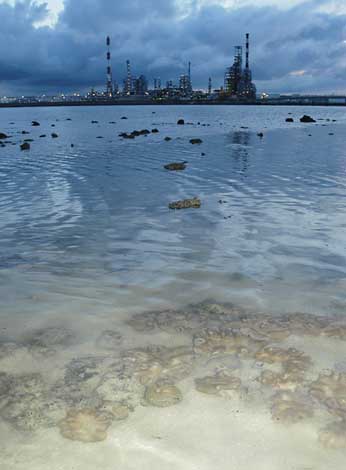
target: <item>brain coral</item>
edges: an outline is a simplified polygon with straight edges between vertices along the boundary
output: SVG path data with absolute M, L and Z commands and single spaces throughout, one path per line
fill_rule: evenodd
M 144 398 L 144 404 L 146 404 L 158 407 L 167 407 L 178 404 L 183 398 L 181 391 L 174 385 L 165 383 L 157 383 L 147 387 L 145 391 Z
M 230 328 L 221 328 L 219 329 L 208 329 L 199 334 L 194 336 L 194 352 L 200 354 L 207 354 L 211 355 L 224 354 L 237 354 L 244 357 L 253 357 L 257 351 L 263 347 L 264 342 L 253 338 L 249 335 L 245 334 L 238 330 Z
M 271 410 L 272 415 L 273 419 L 287 423 L 295 423 L 307 418 L 313 417 L 313 410 L 311 405 L 308 400 L 304 400 L 299 396 L 291 392 L 280 392 L 273 396 L 273 404 Z
M 239 391 L 241 387 L 241 382 L 239 378 L 223 373 L 217 373 L 214 375 L 195 379 L 195 385 L 197 390 L 202 393 L 216 395 L 227 395 L 227 392 Z
M 342 421 L 333 423 L 325 428 L 322 429 L 319 433 L 319 440 L 321 444 L 325 447 L 335 449 L 346 448 L 346 421 Z
M 65 438 L 86 443 L 97 442 L 105 440 L 107 436 L 107 432 L 112 420 L 110 415 L 91 409 L 83 409 L 79 410 L 69 410 L 67 413 L 65 418 L 58 423 L 60 429 L 61 435 Z
M 326 370 L 320 374 L 317 380 L 311 383 L 309 390 L 311 395 L 326 406 L 331 413 L 336 414 L 342 417 L 346 417 L 346 373 L 339 373 L 330 370 Z

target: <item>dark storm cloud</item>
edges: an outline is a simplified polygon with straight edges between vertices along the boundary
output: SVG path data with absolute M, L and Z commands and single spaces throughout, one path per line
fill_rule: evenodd
M 183 16 L 177 0 L 129 0 L 122 2 L 111 0 L 67 0 L 55 28 L 35 27 L 48 13 L 46 5 L 39 6 L 28 0 L 12 6 L 0 3 L 0 15 L 2 22 L 0 32 L 0 95 L 8 91 L 15 93 L 71 91 L 96 86 L 103 86 L 105 66 L 105 37 L 108 33 L 112 39 L 113 68 L 116 79 L 120 82 L 125 74 L 125 60 L 130 58 L 135 74 L 144 73 L 150 78 L 159 76 L 164 80 L 177 77 L 185 69 L 189 60 L 193 62 L 193 77 L 195 86 L 206 87 L 209 75 L 213 78 L 214 86 L 222 84 L 224 69 L 232 62 L 233 46 L 242 42 L 245 32 L 250 31 L 253 43 L 251 53 L 254 77 L 259 89 L 290 91 L 325 91 L 344 88 L 346 44 L 346 15 L 335 15 L 318 12 L 316 7 L 329 3 L 322 0 L 307 1 L 293 8 L 283 10 L 273 7 L 250 6 L 241 8 L 226 9 L 220 6 L 209 6 L 190 8 L 188 14 Z

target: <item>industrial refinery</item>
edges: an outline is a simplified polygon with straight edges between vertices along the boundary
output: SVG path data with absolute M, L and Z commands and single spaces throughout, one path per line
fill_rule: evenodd
M 178 101 L 205 100 L 214 101 L 212 100 L 252 101 L 256 100 L 256 88 L 252 80 L 252 74 L 249 63 L 250 51 L 250 36 L 247 32 L 245 44 L 245 67 L 243 54 L 244 46 L 236 46 L 234 55 L 233 64 L 226 68 L 224 80 L 224 84 L 218 88 L 213 89 L 212 77 L 208 78 L 206 90 L 197 90 L 193 88 L 192 71 L 192 63 L 188 62 L 185 72 L 180 75 L 176 80 L 172 79 L 166 81 L 164 86 L 160 77 L 153 78 L 153 87 L 150 88 L 148 79 L 142 74 L 133 74 L 130 60 L 126 60 L 124 78 L 120 80 L 121 88 L 113 77 L 111 54 L 111 40 L 108 35 L 106 39 L 106 86 L 104 91 L 96 91 L 93 87 L 86 97 L 91 101 L 103 100 L 111 101 L 120 100 L 131 101 L 135 100 L 140 101 L 153 101 L 158 102 L 172 100 Z
M 106 79 L 104 88 L 100 90 L 93 88 L 86 94 L 78 92 L 69 95 L 61 94 L 50 96 L 44 94 L 39 96 L 0 97 L 0 107 L 33 106 L 66 106 L 133 104 L 246 104 L 271 105 L 305 105 L 346 106 L 346 95 L 327 95 L 269 94 L 263 93 L 257 96 L 250 66 L 250 34 L 246 33 L 244 44 L 235 46 L 233 61 L 225 68 L 223 84 L 215 83 L 211 75 L 206 80 L 204 89 L 198 89 L 193 86 L 193 65 L 190 61 L 186 63 L 184 71 L 178 77 L 164 81 L 159 77 L 153 77 L 150 84 L 144 73 L 134 73 L 130 59 L 126 60 L 123 69 L 114 71 L 112 67 L 112 47 L 110 35 L 106 37 L 105 64 Z M 118 76 L 119 82 L 114 78 Z

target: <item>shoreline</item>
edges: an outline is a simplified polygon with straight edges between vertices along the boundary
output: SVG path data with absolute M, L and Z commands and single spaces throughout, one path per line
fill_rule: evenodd
M 324 102 L 308 103 L 303 101 L 291 103 L 283 102 L 229 102 L 191 101 L 182 102 L 178 101 L 157 102 L 149 101 L 96 101 L 74 102 L 50 102 L 28 103 L 0 103 L 0 108 L 9 109 L 7 108 L 56 107 L 77 107 L 100 106 L 261 106 L 275 106 L 304 107 L 308 106 L 315 107 L 345 107 L 346 103 L 330 103 Z

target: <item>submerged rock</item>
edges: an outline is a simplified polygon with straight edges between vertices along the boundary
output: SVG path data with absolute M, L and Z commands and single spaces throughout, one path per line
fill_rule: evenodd
M 316 121 L 312 117 L 308 115 L 304 115 L 301 119 L 300 117 L 300 122 L 303 123 L 315 123 Z
M 167 137 L 164 138 L 165 141 L 168 142 L 172 140 L 172 138 L 167 136 Z
M 41 138 L 45 138 L 46 136 L 47 135 L 43 134 L 39 136 Z
M 23 151 L 26 150 L 30 150 L 30 144 L 28 142 L 24 142 L 24 143 L 20 145 L 20 149 Z
M 76 409 L 67 411 L 65 418 L 59 422 L 58 426 L 61 434 L 64 438 L 85 443 L 99 442 L 105 440 L 107 437 L 107 429 L 110 427 L 112 420 L 109 414 L 99 412 L 93 409 Z
M 13 375 L 0 376 L 0 413 L 1 417 L 15 428 L 22 431 L 34 431 L 40 428 L 53 427 L 62 416 L 61 411 L 62 403 L 55 397 L 51 393 L 47 384 L 45 384 L 41 375 L 37 373 Z
M 99 383 L 102 375 L 103 370 L 102 366 L 104 361 L 104 357 L 87 356 L 85 357 L 81 357 L 71 360 L 68 364 L 65 371 L 64 380 L 66 386 L 77 389 L 82 392 L 88 393 L 93 391 Z
M 257 136 L 261 138 L 265 137 L 264 136 L 263 132 L 259 132 L 258 134 L 257 132 Z
M 123 132 L 124 133 L 120 133 L 119 136 L 120 137 L 124 138 L 125 139 L 135 139 L 136 135 L 133 132 L 130 134 Z
M 186 169 L 186 163 L 188 162 L 184 162 L 178 163 L 180 162 L 175 162 L 173 163 L 172 163 L 165 165 L 164 166 L 165 169 L 171 171 L 181 171 Z
M 69 330 L 63 327 L 46 327 L 48 328 L 43 328 L 32 331 L 31 333 L 25 334 L 22 340 L 24 345 L 28 347 L 31 351 L 43 354 L 50 354 L 55 353 L 57 348 L 63 348 L 61 347 L 71 346 L 74 342 L 75 337 L 71 330 Z
M 145 391 L 144 398 L 145 404 L 157 407 L 168 407 L 173 406 L 177 404 L 182 401 L 183 397 L 182 393 L 179 388 L 174 385 L 167 383 L 155 383 L 155 384 L 148 386 Z
M 197 138 L 195 139 L 190 139 L 190 143 L 194 145 L 197 144 L 202 144 L 203 141 L 201 139 Z
M 97 339 L 96 344 L 98 348 L 106 349 L 111 350 L 117 349 L 122 343 L 123 342 L 123 338 L 121 334 L 117 331 L 115 330 L 106 330 L 101 333 L 101 334 Z
M 197 198 L 194 198 L 190 199 L 182 200 L 174 202 L 173 202 L 169 204 L 169 208 L 177 210 L 191 208 L 200 208 L 201 206 L 201 200 Z

